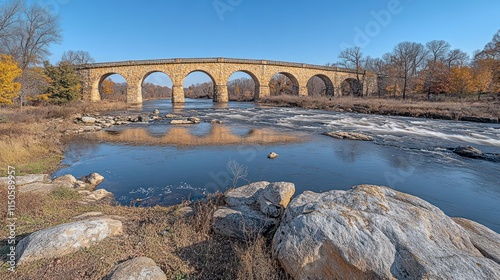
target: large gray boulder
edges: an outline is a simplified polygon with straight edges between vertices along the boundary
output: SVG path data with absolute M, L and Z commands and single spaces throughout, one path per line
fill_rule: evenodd
M 216 233 L 227 236 L 243 239 L 256 238 L 258 234 L 265 235 L 279 224 L 279 220 L 295 191 L 295 187 L 293 183 L 281 182 L 272 183 L 265 181 L 252 183 L 229 191 L 225 194 L 226 207 L 221 207 L 214 212 L 212 228 Z
M 139 257 L 126 261 L 116 266 L 113 270 L 105 279 L 109 280 L 166 280 L 167 278 L 166 274 L 160 269 L 152 259 L 145 257 Z
M 286 210 L 282 221 L 273 239 L 273 251 L 286 271 L 296 279 L 500 279 L 500 265 L 498 261 L 498 254 L 500 246 L 500 235 L 475 224 L 472 230 L 467 228 L 469 224 L 458 224 L 436 207 L 416 197 L 395 191 L 385 187 L 362 185 L 347 191 L 333 191 L 322 193 L 305 192 L 293 200 Z
M 21 264 L 28 261 L 33 261 L 46 258 L 56 258 L 76 252 L 81 248 L 86 248 L 111 236 L 120 235 L 123 230 L 121 221 L 105 217 L 98 217 L 59 225 L 41 230 L 33 233 L 21 240 L 16 248 L 17 265 Z

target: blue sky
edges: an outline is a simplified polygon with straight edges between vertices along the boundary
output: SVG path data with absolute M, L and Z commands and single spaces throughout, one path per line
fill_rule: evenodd
M 335 62 L 342 47 L 360 45 L 365 55 L 379 57 L 392 50 L 396 44 L 403 41 L 426 42 L 437 39 L 449 41 L 453 48 L 458 48 L 470 54 L 475 50 L 482 49 L 500 27 L 500 0 L 454 1 L 408 0 L 375 0 L 371 1 L 351 0 L 311 0 L 305 1 L 287 0 L 146 0 L 142 1 L 122 0 L 40 0 L 41 3 L 52 3 L 53 10 L 60 15 L 63 31 L 63 44 L 52 46 L 51 62 L 57 62 L 65 50 L 86 50 L 99 62 L 184 57 L 222 57 L 264 59 L 317 64 L 322 65 L 329 62 Z

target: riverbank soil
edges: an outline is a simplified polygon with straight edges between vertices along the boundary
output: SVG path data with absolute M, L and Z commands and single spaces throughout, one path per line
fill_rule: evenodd
M 405 100 L 401 99 L 370 97 L 318 97 L 288 96 L 282 95 L 262 98 L 258 102 L 263 105 L 277 106 L 282 107 L 298 107 L 308 109 L 318 109 L 342 112 L 351 112 L 371 114 L 389 115 L 451 120 L 477 121 L 480 122 L 499 122 L 500 114 L 500 97 L 496 95 L 483 96 L 479 102 L 476 97 L 439 99 L 436 101 L 427 101 L 422 98 L 407 99 Z
M 17 108 L 0 108 L 0 176 L 6 176 L 7 172 L 7 166 L 16 167 L 16 175 L 28 174 L 49 173 L 55 170 L 62 159 L 64 147 L 62 138 L 66 130 L 74 127 L 73 120 L 76 114 L 96 113 L 127 109 L 126 104 L 121 102 L 103 102 L 99 103 L 81 102 L 74 102 L 63 106 L 49 106 L 25 107 L 22 112 Z
M 0 270 L 0 279 L 103 279 L 116 264 L 138 256 L 146 256 L 154 260 L 159 267 L 167 274 L 168 279 L 286 279 L 285 274 L 271 255 L 270 241 L 261 238 L 251 242 L 240 241 L 213 234 L 211 230 L 212 214 L 222 202 L 222 195 L 212 195 L 210 199 L 193 203 L 194 214 L 187 217 L 183 212 L 178 210 L 187 205 L 187 203 L 171 207 L 128 207 L 97 203 L 89 205 L 80 204 L 82 198 L 75 190 L 59 188 L 47 195 L 28 193 L 18 195 L 16 214 L 16 232 L 19 240 L 35 231 L 60 224 L 75 221 L 75 216 L 91 212 L 98 212 L 122 221 L 125 230 L 121 236 L 110 237 L 87 249 L 83 249 L 73 254 L 58 258 L 24 263 L 13 272 L 9 271 L 6 262 Z M 6 243 L 7 227 L 0 227 L 1 240 L 0 247 L 3 262 L 9 249 Z M 1 188 L 0 197 L 6 197 L 6 188 Z M 7 209 L 2 207 L 0 213 L 5 218 Z

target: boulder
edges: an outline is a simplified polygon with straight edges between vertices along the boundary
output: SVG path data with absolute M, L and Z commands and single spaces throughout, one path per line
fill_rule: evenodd
M 258 234 L 265 234 L 278 223 L 276 219 L 268 217 L 262 213 L 253 209 L 248 206 L 244 205 L 236 207 L 230 208 L 225 207 L 221 207 L 216 210 L 213 215 L 213 223 L 212 227 L 215 233 L 244 240 L 256 238 Z
M 276 153 L 274 152 L 270 152 L 272 153 L 268 154 L 268 158 L 271 159 L 275 159 L 280 156 Z
M 500 264 L 494 260 L 500 246 L 500 235 L 477 226 L 478 236 L 474 236 L 436 207 L 416 197 L 395 191 L 385 187 L 362 185 L 347 191 L 333 191 L 322 193 L 305 192 L 292 200 L 285 212 L 282 221 L 273 238 L 273 252 L 287 272 L 295 279 L 479 279 L 500 279 Z M 489 244 L 484 247 L 474 243 Z
M 266 181 L 252 183 L 229 191 L 225 195 L 225 201 L 228 207 L 221 207 L 214 212 L 212 229 L 217 233 L 223 235 L 242 239 L 255 238 L 259 234 L 265 235 L 273 228 L 278 225 L 279 220 L 295 191 L 295 187 L 293 183 L 280 182 L 274 183 L 270 183 Z
M 181 115 L 171 114 L 167 114 L 163 117 L 168 118 L 182 118 L 182 117 Z
M 261 182 L 256 182 L 237 188 L 229 190 L 225 195 L 225 201 L 228 206 L 232 207 L 244 205 L 249 205 L 256 204 L 261 193 L 270 183 L 266 181 L 259 181 Z
M 152 259 L 145 257 L 136 257 L 136 258 L 126 261 L 116 266 L 112 269 L 114 270 L 104 279 L 109 280 L 121 280 L 125 279 L 134 280 L 166 280 L 167 278 L 166 274 L 160 269 Z
M 459 146 L 453 150 L 453 152 L 461 156 L 471 158 L 483 158 L 484 156 L 484 154 L 478 149 L 471 146 Z
M 19 242 L 16 248 L 17 264 L 21 264 L 25 262 L 48 258 L 58 258 L 75 252 L 82 248 L 87 248 L 96 243 L 101 241 L 110 236 L 120 235 L 123 230 L 121 221 L 105 217 L 100 217 L 63 224 L 48 228 L 35 232 L 24 238 Z
M 328 132 L 324 133 L 324 135 L 332 137 L 338 139 L 354 140 L 363 141 L 374 141 L 373 137 L 359 133 L 353 132 L 349 132 L 335 131 L 333 132 Z
M 86 176 L 83 176 L 80 180 L 93 187 L 95 187 L 102 183 L 103 182 L 105 178 L 101 175 L 98 173 L 92 173 Z
M 170 124 L 175 125 L 179 125 L 194 124 L 194 122 L 187 120 L 172 120 L 170 123 Z
M 113 195 L 112 193 L 107 191 L 103 189 L 99 189 L 89 193 L 85 198 L 85 200 L 90 200 L 99 201 L 106 198 L 112 197 Z
M 83 123 L 88 124 L 94 124 L 96 122 L 96 118 L 92 117 L 84 116 L 86 117 L 82 117 L 81 120 Z
M 21 186 L 30 184 L 35 183 L 50 183 L 50 176 L 47 174 L 29 174 L 31 175 L 20 176 L 16 176 L 15 179 L 15 185 L 17 186 Z M 0 185 L 8 185 L 9 179 L 8 177 L 0 177 Z
M 213 119 L 212 121 L 211 119 L 211 124 L 222 124 L 223 122 L 222 121 L 217 119 Z
M 197 124 L 201 123 L 201 119 L 197 117 L 189 117 L 187 120 L 192 122 L 193 124 Z
M 56 184 L 54 185 L 70 188 L 74 188 L 75 184 L 77 181 L 77 180 L 73 175 L 69 174 L 68 174 L 58 177 L 57 177 L 53 180 L 53 184 Z
M 153 116 L 159 116 L 160 115 L 160 111 L 158 109 L 154 109 L 153 114 Z

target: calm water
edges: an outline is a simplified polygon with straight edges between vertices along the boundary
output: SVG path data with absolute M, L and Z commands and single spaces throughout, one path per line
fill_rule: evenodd
M 188 198 L 195 199 L 218 190 L 225 191 L 229 186 L 245 184 L 244 180 L 233 181 L 227 162 L 236 162 L 248 170 L 247 181 L 289 181 L 295 183 L 298 193 L 308 190 L 319 192 L 335 189 L 347 189 L 358 184 L 384 185 L 422 198 L 439 207 L 448 215 L 469 218 L 500 232 L 500 163 L 463 158 L 450 152 L 447 148 L 468 144 L 478 147 L 485 152 L 500 153 L 500 125 L 357 114 L 286 108 L 259 107 L 253 103 L 231 103 L 225 106 L 215 105 L 209 100 L 190 100 L 181 108 L 173 108 L 169 100 L 149 101 L 136 111 L 152 112 L 157 107 L 163 114 L 175 112 L 187 116 L 199 115 L 205 122 L 198 125 L 175 127 L 166 122 L 133 125 L 111 128 L 115 134 L 104 132 L 100 141 L 78 141 L 68 147 L 64 162 L 65 166 L 53 176 L 71 173 L 78 177 L 93 172 L 102 173 L 106 179 L 99 187 L 114 193 L 120 203 L 127 205 L 138 197 L 150 204 L 172 205 Z M 375 137 L 375 142 L 360 142 L 334 139 L 320 134 L 331 130 L 358 131 Z M 275 160 L 266 159 L 271 150 L 281 155 Z M 217 126 L 209 124 L 210 119 L 220 119 L 225 124 Z M 134 139 L 148 141 L 149 145 L 134 143 Z M 121 133 L 123 138 L 112 137 Z M 122 138 L 132 139 L 126 142 Z

